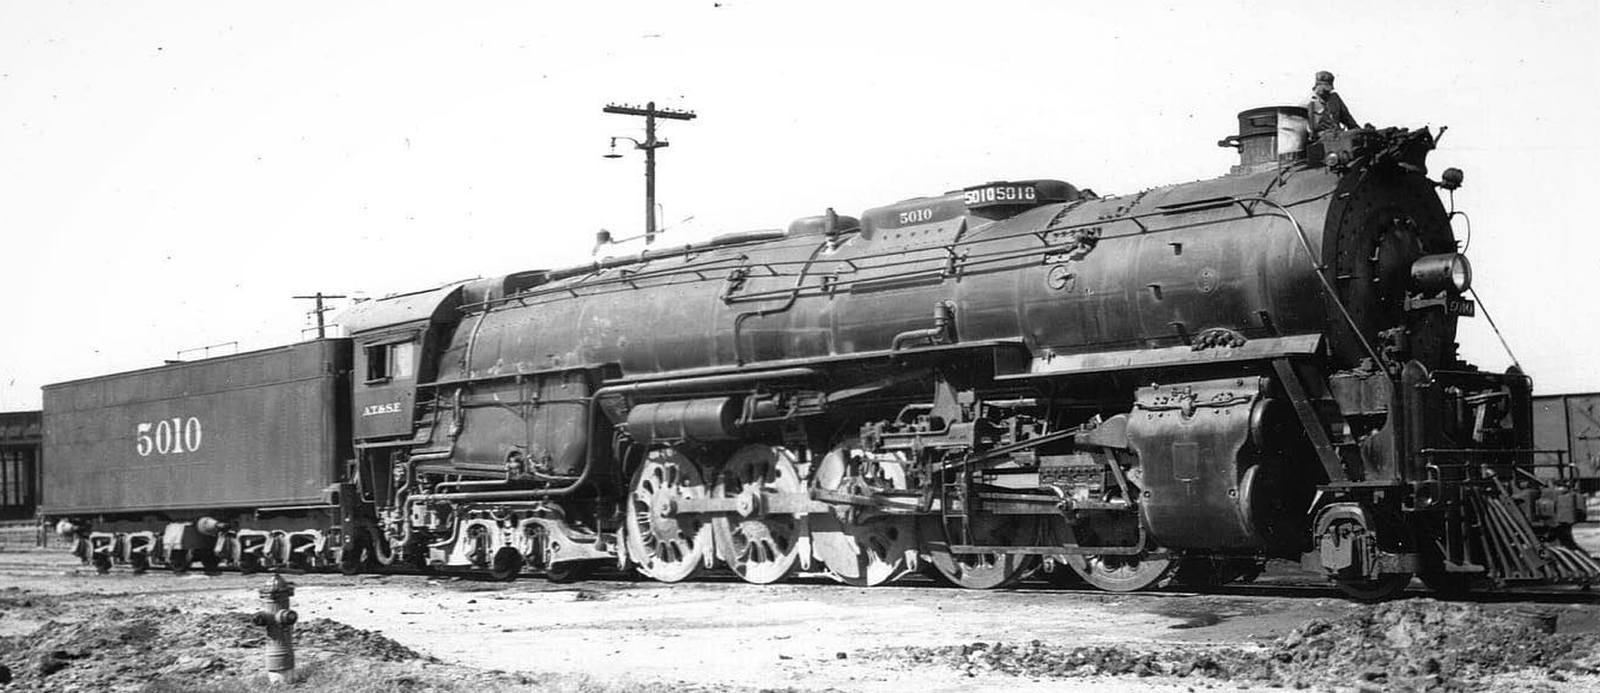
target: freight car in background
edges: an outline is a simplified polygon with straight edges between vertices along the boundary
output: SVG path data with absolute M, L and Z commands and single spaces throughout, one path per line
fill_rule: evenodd
M 13 412 L 0 412 L 0 547 L 41 545 L 46 536 L 40 532 L 36 517 L 40 497 L 41 433 L 41 411 L 17 411 Z
M 1252 578 L 1268 558 L 1299 558 L 1358 599 L 1392 597 L 1417 577 L 1438 591 L 1600 581 L 1600 564 L 1573 544 L 1570 527 L 1586 518 L 1569 466 L 1542 463 L 1534 444 L 1531 377 L 1482 371 L 1458 358 L 1455 325 L 1483 310 L 1439 192 L 1461 187 L 1460 170 L 1427 177 L 1432 131 L 1370 128 L 1307 139 L 1305 109 L 1271 106 L 1239 114 L 1239 164 L 1221 177 L 1106 198 L 1056 179 L 991 182 L 869 209 L 857 219 L 832 212 L 794 221 L 785 232 L 751 232 L 569 268 L 530 271 L 361 302 L 341 319 L 351 337 L 48 386 L 45 391 L 46 515 L 60 519 L 97 567 L 206 564 L 362 569 L 377 565 L 479 570 L 507 579 L 528 568 L 565 580 L 606 562 L 673 582 L 721 564 L 745 581 L 765 584 L 808 569 L 865 587 L 923 570 L 970 589 L 1002 587 L 1042 570 L 1071 570 L 1099 588 L 1128 592 L 1178 579 L 1207 585 Z
M 33 520 L 38 508 L 40 491 L 39 486 L 40 445 L 41 437 L 41 411 L 20 411 L 16 412 L 0 412 L 0 521 Z
M 1574 393 L 1572 394 L 1542 395 L 1533 397 L 1533 418 L 1535 446 L 1542 450 L 1560 451 L 1573 468 L 1583 491 L 1589 493 L 1589 517 L 1600 518 L 1600 468 L 1600 393 Z
M 46 422 L 42 443 L 51 465 L 44 478 L 42 514 L 67 520 L 61 529 L 79 536 L 84 558 L 103 572 L 117 562 L 141 571 L 153 565 L 185 570 L 195 561 L 209 569 L 225 562 L 248 571 L 264 566 L 311 568 L 329 565 L 330 545 L 340 545 L 338 493 L 350 447 L 347 415 L 351 343 L 345 339 L 324 339 L 281 347 L 49 385 L 42 391 Z

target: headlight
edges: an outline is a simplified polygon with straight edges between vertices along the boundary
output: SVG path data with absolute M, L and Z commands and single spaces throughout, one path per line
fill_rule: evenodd
M 1454 254 L 1451 266 L 1451 280 L 1457 293 L 1466 293 L 1471 287 L 1472 273 L 1470 263 L 1463 254 Z
M 1411 265 L 1411 278 L 1412 288 L 1419 292 L 1431 295 L 1446 291 L 1459 294 L 1470 289 L 1472 276 L 1470 263 L 1461 253 L 1446 253 L 1425 256 L 1418 259 Z

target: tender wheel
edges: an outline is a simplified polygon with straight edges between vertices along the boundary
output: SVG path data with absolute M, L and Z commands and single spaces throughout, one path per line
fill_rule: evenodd
M 678 499 L 706 498 L 708 489 L 698 464 L 675 449 L 651 451 L 633 477 L 625 522 L 625 542 L 630 559 L 642 574 L 662 582 L 679 582 L 701 571 L 713 544 L 712 524 L 706 516 L 678 515 L 675 506 Z
M 1167 578 L 1177 563 L 1174 559 L 1164 554 L 1159 555 L 1147 553 L 1128 556 L 1108 555 L 1083 555 L 1067 556 L 1065 560 L 1086 582 L 1102 590 L 1117 592 L 1130 592 L 1144 589 L 1157 585 Z
M 193 562 L 193 556 L 190 550 L 175 549 L 168 552 L 167 559 L 168 566 L 174 573 L 184 573 L 188 572 Z
M 839 581 L 856 586 L 874 586 L 894 580 L 909 572 L 916 549 L 916 521 L 912 516 L 883 514 L 866 507 L 850 505 L 835 505 L 831 513 L 813 515 L 809 518 L 812 552 Z M 907 491 L 905 459 L 897 454 L 873 454 L 862 450 L 858 441 L 852 439 L 843 442 L 822 458 L 813 474 L 812 486 L 818 490 L 868 496 L 882 492 Z
M 129 564 L 133 574 L 138 575 L 144 574 L 150 566 L 149 560 L 147 555 L 143 553 L 134 553 L 129 558 Z
M 240 573 L 247 575 L 257 573 L 262 570 L 262 564 L 259 555 L 252 553 L 241 553 L 236 560 L 237 567 Z
M 1409 573 L 1382 574 L 1378 579 L 1335 579 L 1336 586 L 1350 598 L 1364 602 L 1377 602 L 1389 600 L 1399 595 L 1409 584 L 1413 575 Z
M 802 546 L 801 538 L 806 532 L 804 515 L 766 512 L 764 499 L 769 494 L 797 494 L 806 491 L 794 464 L 794 454 L 784 448 L 764 445 L 749 445 L 738 450 L 726 464 L 714 487 L 713 496 L 720 498 L 739 498 L 741 507 L 751 508 L 748 514 L 717 516 L 712 523 L 719 553 L 733 572 L 745 581 L 757 584 L 768 584 L 785 578 L 795 570 Z
M 97 553 L 92 556 L 90 562 L 97 574 L 108 574 L 112 566 L 112 561 L 109 556 L 101 553 Z
M 490 561 L 488 572 L 491 578 L 497 581 L 512 581 L 517 577 L 521 570 L 524 560 L 522 554 L 514 548 L 507 546 L 502 546 L 495 553 Z
M 203 571 L 207 574 L 217 574 L 220 563 L 220 559 L 213 550 L 207 549 L 201 549 L 193 552 L 195 559 L 201 564 Z
M 934 568 L 943 579 L 954 585 L 969 589 L 992 589 L 1010 586 L 1032 574 L 1040 564 L 1039 557 L 1034 555 L 1002 553 L 954 553 L 949 548 L 950 544 L 943 519 L 937 516 L 924 519 L 923 530 L 924 548 Z M 1040 526 L 1035 519 L 1023 517 L 986 517 L 971 520 L 973 540 L 993 545 L 1021 544 L 1030 545 L 1036 543 Z

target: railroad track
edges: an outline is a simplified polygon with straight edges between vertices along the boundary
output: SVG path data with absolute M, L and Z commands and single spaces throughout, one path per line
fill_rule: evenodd
M 1044 579 L 1031 579 L 1004 591 L 1014 594 L 1033 594 L 1045 598 L 1141 598 L 1162 599 L 1200 596 L 1254 598 L 1346 599 L 1342 592 L 1313 575 L 1270 569 L 1256 581 L 1198 589 L 1180 585 L 1131 593 L 1108 592 L 1084 585 L 1056 584 Z M 287 575 L 313 576 L 320 584 L 357 586 L 364 580 L 400 577 L 512 586 L 546 582 L 542 576 L 528 573 L 511 582 L 497 582 L 481 574 L 392 569 L 358 576 L 345 576 L 335 571 L 280 571 Z M 1585 604 L 1600 603 L 1600 592 L 1579 588 L 1541 587 L 1495 592 L 1471 593 L 1457 600 L 1478 603 Z M 67 574 L 89 579 L 97 577 L 91 567 L 39 551 L 0 554 L 0 576 L 32 577 Z M 110 576 L 132 591 L 146 586 L 152 593 L 195 592 L 238 589 L 232 581 L 212 588 L 188 586 L 175 590 L 174 578 L 206 575 L 197 568 L 181 575 L 158 567 L 136 577 L 125 567 L 114 568 Z M 609 571 L 597 573 L 584 581 L 562 584 L 560 588 L 580 588 L 588 584 L 607 589 L 623 589 L 637 585 L 669 586 L 643 578 Z M 820 573 L 799 575 L 784 584 L 830 589 L 843 588 L 830 577 Z M 895 583 L 902 587 L 960 590 L 920 576 L 911 576 Z M 692 581 L 701 584 L 743 584 L 737 576 L 719 571 L 704 575 Z M 1438 598 L 1436 594 L 1414 582 L 1402 598 Z M 223 568 L 212 574 L 243 577 L 236 568 Z

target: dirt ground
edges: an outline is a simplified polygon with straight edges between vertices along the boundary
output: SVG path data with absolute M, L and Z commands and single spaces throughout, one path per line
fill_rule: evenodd
M 1351 604 L 1285 563 L 1257 584 L 1207 594 L 1173 591 L 1120 595 L 1031 584 L 1011 591 L 975 592 L 919 584 L 856 590 L 819 579 L 759 587 L 717 577 L 679 586 L 619 578 L 559 586 L 534 577 L 506 584 L 438 576 L 295 575 L 301 662 L 308 690 L 522 690 L 555 691 L 688 690 L 1003 691 L 1388 690 L 1600 691 L 1600 602 L 1590 593 L 1559 591 L 1463 603 L 1438 602 L 1416 585 L 1411 598 L 1374 607 Z M 56 551 L 0 551 L 0 677 L 3 690 L 253 690 L 261 687 L 262 633 L 247 621 L 269 576 L 95 573 Z

